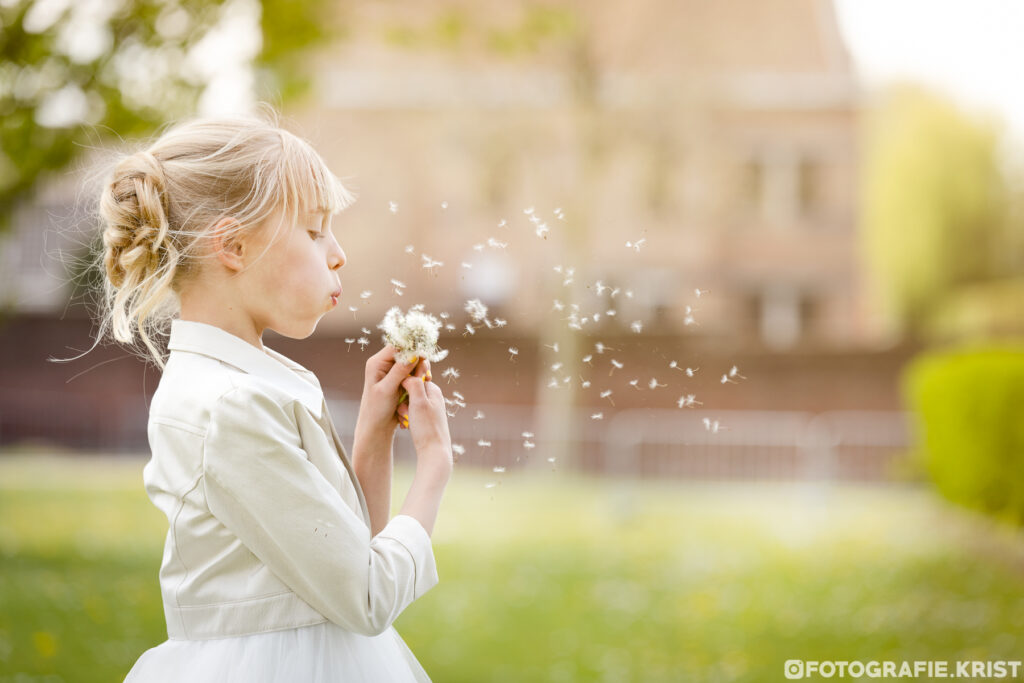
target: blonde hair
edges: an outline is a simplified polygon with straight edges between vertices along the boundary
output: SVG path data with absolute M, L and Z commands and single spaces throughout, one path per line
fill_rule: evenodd
M 139 349 L 163 370 L 165 361 L 153 338 L 168 336 L 171 320 L 180 312 L 180 286 L 197 273 L 200 266 L 199 238 L 220 219 L 228 215 L 236 219 L 224 232 L 225 237 L 258 227 L 279 210 L 292 225 L 301 212 L 337 213 L 351 204 L 356 196 L 341 183 L 310 144 L 266 118 L 244 116 L 189 119 L 169 128 L 147 148 L 120 158 L 104 182 L 98 205 L 103 224 L 102 251 L 94 256 L 104 275 L 99 340 L 108 329 L 117 341 Z M 137 334 L 146 349 L 138 347 Z

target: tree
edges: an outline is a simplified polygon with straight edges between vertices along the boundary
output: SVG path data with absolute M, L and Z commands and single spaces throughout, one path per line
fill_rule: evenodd
M 865 251 L 880 303 L 895 327 L 908 337 L 922 337 L 950 298 L 965 286 L 1009 276 L 1012 263 L 1006 253 L 1011 227 L 1009 212 L 1010 188 L 1000 160 L 1002 137 L 994 122 L 974 118 L 939 96 L 917 88 L 903 87 L 890 91 L 868 121 L 864 187 Z
M 251 69 L 257 95 L 285 101 L 303 92 L 310 82 L 303 74 L 302 58 L 308 49 L 338 35 L 340 27 L 333 20 L 333 3 L 328 0 L 134 0 L 83 2 L 68 0 L 11 0 L 0 4 L 0 233 L 8 227 L 14 206 L 29 195 L 42 175 L 70 163 L 94 131 L 115 131 L 120 137 L 147 134 L 164 122 L 196 111 L 203 97 L 213 96 Z M 216 55 L 218 46 L 234 48 L 235 73 L 224 72 L 225 62 Z

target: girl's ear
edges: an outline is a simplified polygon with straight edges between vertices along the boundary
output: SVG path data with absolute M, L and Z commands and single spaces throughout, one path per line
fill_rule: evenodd
M 238 223 L 236 219 L 230 216 L 224 216 L 215 223 L 210 230 L 211 249 L 218 261 L 230 270 L 239 272 L 244 266 L 244 243 L 238 230 Z

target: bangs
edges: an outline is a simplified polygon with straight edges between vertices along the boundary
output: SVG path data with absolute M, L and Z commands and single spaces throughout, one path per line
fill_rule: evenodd
M 355 201 L 356 195 L 342 184 L 340 180 L 332 173 L 318 153 L 306 142 L 285 131 L 281 131 L 283 144 L 281 170 L 282 203 L 285 209 L 295 214 L 304 213 L 315 213 L 330 215 L 341 212 Z

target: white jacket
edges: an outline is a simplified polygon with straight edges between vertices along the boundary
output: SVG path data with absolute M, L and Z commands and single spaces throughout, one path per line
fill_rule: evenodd
M 330 621 L 357 634 L 376 635 L 388 629 L 404 608 L 439 582 L 429 535 L 416 518 L 398 514 L 372 539 L 366 502 L 349 459 L 330 418 L 320 384 L 312 372 L 267 347 L 264 351 L 214 325 L 178 319 L 172 321 L 167 364 L 151 403 L 148 433 L 152 456 L 142 472 L 146 491 L 153 503 L 168 516 L 169 525 L 159 577 L 169 638 L 199 640 L 285 629 Z

